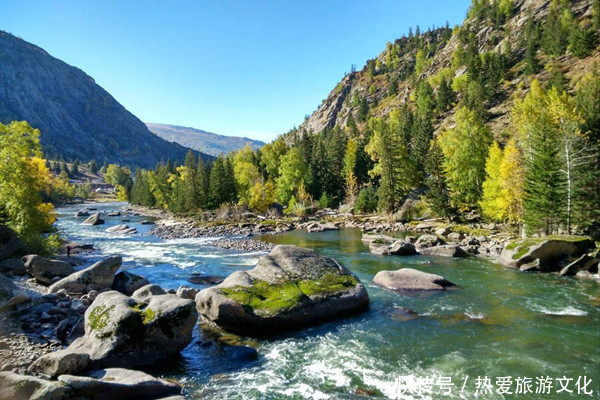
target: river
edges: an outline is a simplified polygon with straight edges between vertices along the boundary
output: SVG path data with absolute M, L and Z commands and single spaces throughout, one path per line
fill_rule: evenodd
M 191 343 L 178 358 L 149 369 L 155 374 L 184 383 L 186 397 L 192 399 L 359 399 L 368 394 L 390 399 L 441 398 L 529 399 L 534 398 L 598 398 L 600 394 L 600 319 L 598 283 L 553 275 L 523 273 L 480 259 L 451 259 L 420 257 L 383 257 L 370 254 L 357 229 L 314 233 L 295 231 L 262 238 L 270 242 L 310 247 L 334 258 L 354 272 L 366 286 L 371 300 L 370 310 L 356 316 L 259 341 L 259 358 L 255 361 L 242 361 L 233 352 L 205 345 L 198 329 Z M 59 207 L 57 225 L 67 239 L 92 244 L 99 250 L 91 258 L 120 254 L 124 260 L 123 269 L 146 276 L 150 281 L 168 289 L 185 285 L 201 288 L 186 281 L 194 273 L 226 275 L 240 269 L 251 269 L 261 253 L 237 253 L 210 246 L 213 239 L 162 240 L 146 234 L 153 226 L 139 224 L 145 217 L 127 217 L 131 221 L 121 222 L 124 217 L 106 217 L 106 225 L 84 226 L 72 215 L 83 206 Z M 390 292 L 374 285 L 371 280 L 379 270 L 409 267 L 440 275 L 457 284 L 457 288 L 433 295 L 407 295 Z M 105 228 L 122 223 L 135 227 L 141 233 L 129 236 L 106 233 Z M 123 203 L 93 204 L 100 211 L 119 210 Z M 530 394 L 514 394 L 527 390 L 524 378 L 531 378 Z M 409 315 L 402 308 L 414 310 L 419 316 Z M 538 377 L 551 378 L 543 383 Z M 535 393 L 548 390 L 549 394 Z

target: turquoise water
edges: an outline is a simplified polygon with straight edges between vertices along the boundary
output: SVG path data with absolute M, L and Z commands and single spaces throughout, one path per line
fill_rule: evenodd
M 600 332 L 599 287 L 597 283 L 550 275 L 521 273 L 484 260 L 472 259 L 461 260 L 419 257 L 384 257 L 371 255 L 355 229 L 307 234 L 301 230 L 262 238 L 270 242 L 311 247 L 336 259 L 357 274 L 367 288 L 371 301 L 370 310 L 354 317 L 334 321 L 298 332 L 284 334 L 272 339 L 259 341 L 259 360 L 243 361 L 233 352 L 206 344 L 200 332 L 178 358 L 151 369 L 153 373 L 176 379 L 185 385 L 187 398 L 223 399 L 360 399 L 366 393 L 381 398 L 399 399 L 430 398 L 530 399 L 535 398 L 598 398 L 600 394 Z M 242 254 L 211 247 L 212 239 L 163 241 L 151 236 L 117 236 L 103 231 L 108 227 L 120 223 L 120 217 L 108 218 L 106 226 L 84 227 L 71 214 L 80 207 L 61 208 L 58 227 L 71 239 L 95 244 L 102 254 L 121 254 L 124 258 L 124 269 L 147 276 L 151 282 L 173 289 L 183 284 L 203 288 L 185 281 L 193 273 L 226 275 L 236 270 L 252 268 L 261 254 Z M 455 289 L 432 295 L 407 295 L 389 292 L 372 284 L 372 278 L 380 270 L 408 267 L 442 275 L 459 286 Z M 518 379 L 531 378 L 531 393 L 516 394 Z M 535 393 L 545 387 L 539 384 L 538 377 L 553 378 L 549 394 Z M 509 382 L 511 394 L 501 394 L 498 377 Z M 143 231 L 151 227 L 139 225 L 140 216 L 126 223 Z M 420 316 L 410 319 L 402 308 L 414 310 Z M 476 390 L 484 386 L 488 377 L 492 393 Z M 557 392 L 562 386 L 555 378 L 562 378 L 569 391 Z M 113 210 L 121 205 L 107 204 L 98 209 Z M 454 384 L 447 395 L 442 383 Z M 590 381 L 586 390 L 592 394 L 583 394 L 583 381 Z

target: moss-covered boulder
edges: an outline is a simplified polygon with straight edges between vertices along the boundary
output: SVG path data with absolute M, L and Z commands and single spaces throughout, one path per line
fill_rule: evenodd
M 36 363 L 36 372 L 52 376 L 55 372 L 52 366 L 62 363 L 61 359 L 75 353 L 89 355 L 88 368 L 129 367 L 152 364 L 158 360 L 175 355 L 190 343 L 198 315 L 193 301 L 169 294 L 150 296 L 141 302 L 116 291 L 109 291 L 100 294 L 85 312 L 85 335 L 74 341 L 67 349 L 43 356 Z M 76 367 L 68 373 L 78 373 Z M 48 358 L 50 362 L 46 362 L 43 358 Z
M 537 260 L 540 272 L 557 272 L 572 262 L 595 248 L 594 242 L 589 238 L 584 236 L 566 235 L 553 235 L 549 236 L 528 238 L 514 240 L 506 244 L 501 254 L 501 262 L 508 266 L 518 268 L 526 264 L 530 264 Z
M 334 260 L 319 254 L 315 250 L 286 245 L 278 245 L 269 254 L 260 258 L 256 267 L 252 270 L 235 272 L 217 286 L 202 291 L 195 297 L 198 310 L 203 317 L 227 330 L 248 335 L 262 335 L 277 331 L 297 328 L 364 310 L 368 307 L 369 299 L 366 290 L 357 277 Z

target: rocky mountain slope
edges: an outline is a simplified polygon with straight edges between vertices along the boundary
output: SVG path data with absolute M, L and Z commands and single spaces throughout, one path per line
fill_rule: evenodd
M 173 125 L 152 123 L 145 123 L 149 130 L 168 142 L 174 142 L 201 152 L 214 156 L 238 150 L 244 147 L 248 144 L 253 149 L 258 149 L 264 145 L 264 142 L 244 137 L 229 136 L 221 135 L 193 128 Z
M 345 76 L 322 103 L 298 129 L 298 134 L 318 133 L 327 128 L 346 128 L 350 115 L 358 125 L 361 132 L 361 107 L 366 108 L 369 116 L 387 115 L 391 110 L 414 102 L 414 93 L 418 83 L 425 79 L 437 93 L 442 77 L 456 85 L 456 106 L 466 90 L 457 90 L 462 77 L 468 73 L 467 68 L 456 61 L 457 53 L 466 50 L 466 36 L 473 33 L 478 54 L 489 53 L 503 54 L 510 53 L 511 65 L 490 100 L 484 105 L 489 115 L 487 123 L 497 135 L 508 126 L 509 120 L 508 114 L 514 95 L 535 78 L 546 84 L 555 71 L 560 71 L 571 85 L 567 85 L 567 89 L 573 89 L 572 83 L 584 73 L 592 71 L 600 60 L 600 54 L 597 46 L 588 57 L 579 58 L 568 52 L 551 59 L 540 52 L 536 56 L 541 68 L 533 74 L 524 74 L 527 43 L 529 39 L 527 29 L 529 16 L 541 26 L 548 16 L 552 0 L 478 0 L 473 3 L 490 3 L 482 6 L 490 8 L 489 4 L 509 4 L 513 7 L 509 15 L 500 23 L 492 21 L 489 16 L 478 18 L 470 13 L 461 27 L 437 29 L 401 38 L 387 44 L 387 48 L 375 58 L 368 61 L 363 69 Z M 594 17 L 594 0 L 572 0 L 570 5 L 575 21 L 581 26 L 590 26 Z M 436 130 L 453 125 L 456 107 L 452 107 L 434 120 Z
M 100 163 L 105 162 L 144 167 L 151 167 L 162 159 L 183 160 L 188 149 L 178 144 L 166 141 L 151 133 L 146 126 L 84 72 L 51 56 L 41 48 L 0 30 L 0 122 L 5 123 L 15 120 L 26 120 L 34 127 L 40 130 L 42 147 L 47 157 L 87 161 L 94 159 Z

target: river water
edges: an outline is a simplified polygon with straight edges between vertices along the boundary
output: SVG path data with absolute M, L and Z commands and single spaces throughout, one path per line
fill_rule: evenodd
M 185 396 L 192 399 L 364 399 L 366 394 L 381 398 L 397 399 L 430 398 L 469 399 L 600 398 L 600 334 L 599 285 L 594 282 L 559 277 L 555 275 L 522 273 L 484 260 L 413 257 L 386 257 L 370 255 L 357 229 L 316 233 L 297 231 L 262 238 L 270 242 L 310 247 L 334 258 L 354 272 L 366 286 L 371 300 L 370 310 L 354 317 L 333 321 L 297 332 L 287 333 L 268 340 L 259 340 L 259 359 L 246 362 L 231 351 L 206 345 L 197 329 L 193 341 L 178 358 L 149 369 L 153 373 L 185 384 Z M 192 273 L 227 275 L 239 269 L 251 269 L 261 253 L 238 253 L 210 246 L 211 239 L 164 240 L 143 234 L 152 227 L 139 224 L 144 217 L 127 217 L 131 221 L 121 222 L 126 217 L 106 217 L 106 225 L 84 226 L 73 215 L 81 206 L 58 208 L 58 227 L 68 239 L 94 245 L 99 251 L 90 258 L 119 254 L 124 258 L 123 269 L 146 276 L 150 281 L 168 289 L 185 285 L 204 288 L 187 282 Z M 459 286 L 455 289 L 432 295 L 409 295 L 393 293 L 373 285 L 372 278 L 379 270 L 408 267 L 442 275 Z M 141 234 L 127 236 L 108 233 L 104 229 L 122 223 L 136 227 Z M 100 211 L 119 210 L 123 203 L 94 205 Z M 406 308 L 416 312 L 419 317 L 406 313 Z

